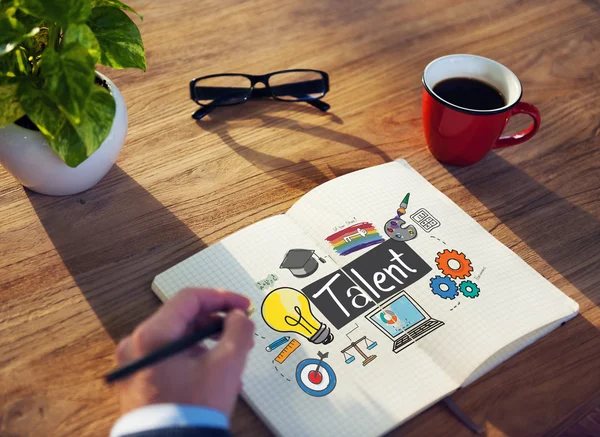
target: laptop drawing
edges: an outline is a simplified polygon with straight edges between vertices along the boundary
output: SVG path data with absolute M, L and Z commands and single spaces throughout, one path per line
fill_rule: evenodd
M 411 297 L 404 290 L 379 305 L 365 317 L 386 335 L 394 341 L 392 350 L 396 353 L 440 327 L 445 324 L 441 321 L 431 318 L 421 306 Z

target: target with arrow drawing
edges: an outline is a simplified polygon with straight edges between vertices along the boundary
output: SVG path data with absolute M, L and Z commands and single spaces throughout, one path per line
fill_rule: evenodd
M 325 396 L 332 392 L 335 387 L 337 382 L 335 373 L 329 364 L 322 360 L 328 357 L 328 353 L 324 353 L 318 352 L 319 359 L 312 358 L 301 361 L 298 365 L 296 371 L 296 380 L 299 386 L 306 394 L 317 397 Z

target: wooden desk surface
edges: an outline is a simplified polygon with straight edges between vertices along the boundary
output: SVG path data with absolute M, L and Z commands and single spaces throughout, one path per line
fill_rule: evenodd
M 133 0 L 129 3 L 146 17 L 140 26 L 148 55 L 148 72 L 104 70 L 123 92 L 130 114 L 128 138 L 115 167 L 95 188 L 78 195 L 54 199 L 22 189 L 8 173 L 0 169 L 0 436 L 104 436 L 119 413 L 115 391 L 102 383 L 101 376 L 114 365 L 114 344 L 160 305 L 149 286 L 156 274 L 244 226 L 287 210 L 304 192 L 328 180 L 351 171 L 403 158 L 519 256 L 580 304 L 581 315 L 455 396 L 457 403 L 492 435 L 582 435 L 586 427 L 596 436 L 600 430 L 592 424 L 600 406 L 600 190 L 600 3 L 596 0 L 477 1 L 473 0 L 388 1 L 174 0 L 167 2 Z M 441 166 L 426 150 L 420 121 L 421 71 L 430 60 L 448 53 L 475 53 L 495 59 L 512 68 L 524 85 L 524 100 L 539 106 L 543 120 L 540 132 L 529 144 L 492 153 L 471 169 Z M 331 75 L 330 113 L 324 115 L 307 105 L 263 101 L 217 111 L 198 124 L 189 117 L 196 105 L 188 99 L 188 81 L 196 76 L 222 72 L 260 73 L 295 67 L 324 69 Z M 469 432 L 441 407 L 434 407 L 392 434 L 410 436 L 470 436 Z M 242 401 L 233 420 L 233 430 L 240 436 L 261 436 L 268 431 Z M 513 130 L 529 121 L 523 117 L 508 126 Z

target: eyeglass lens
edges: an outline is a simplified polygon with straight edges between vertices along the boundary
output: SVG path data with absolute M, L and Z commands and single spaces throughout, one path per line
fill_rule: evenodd
M 322 74 L 318 72 L 306 71 L 289 71 L 275 74 L 269 77 L 268 82 L 274 97 L 280 100 L 293 101 L 313 100 L 323 97 L 326 91 L 326 81 Z
M 197 81 L 195 85 L 195 94 L 197 102 L 203 105 L 212 104 L 218 106 L 224 106 L 236 104 L 244 101 L 249 97 L 251 89 L 251 80 L 244 76 L 228 75 L 205 78 Z

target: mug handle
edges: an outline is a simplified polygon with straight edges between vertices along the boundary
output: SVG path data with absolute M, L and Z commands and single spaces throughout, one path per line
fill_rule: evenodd
M 511 109 L 511 117 L 516 114 L 526 114 L 533 118 L 533 123 L 526 129 L 517 133 L 500 137 L 492 148 L 495 149 L 517 145 L 527 141 L 533 137 L 537 132 L 541 123 L 541 118 L 539 110 L 533 105 L 524 102 L 520 102 Z

